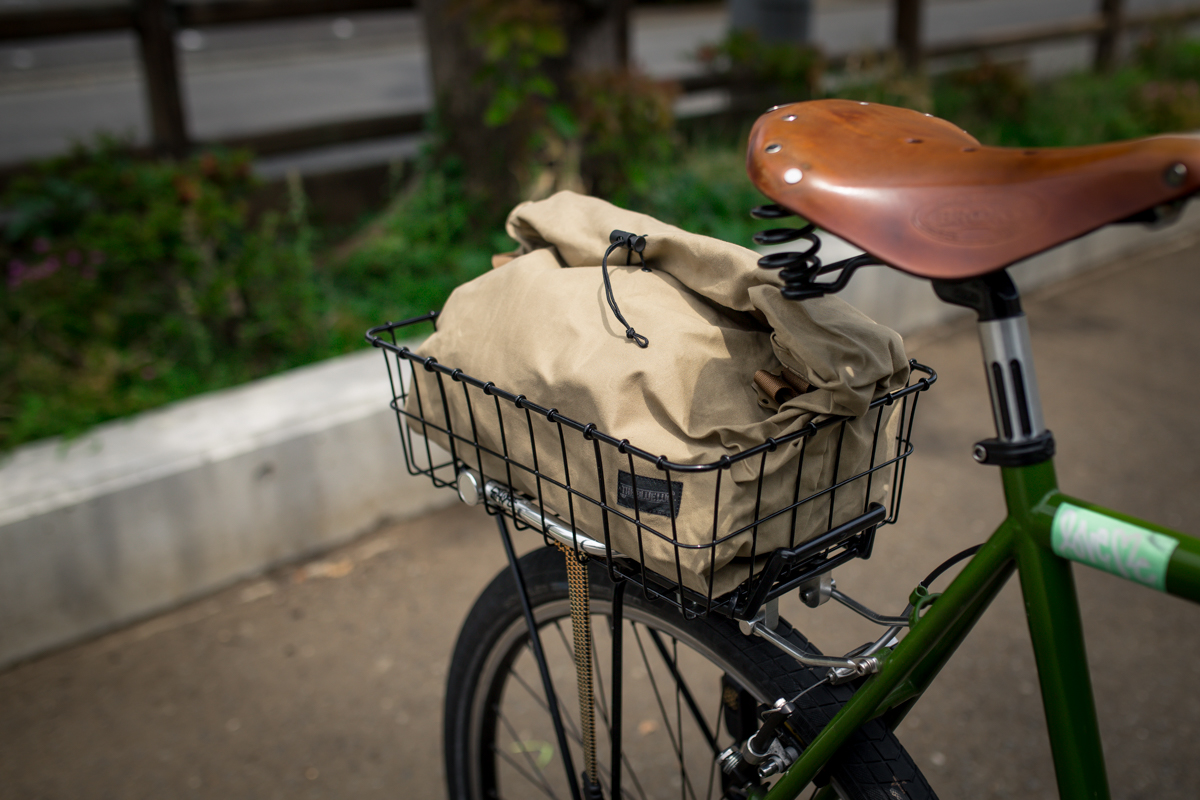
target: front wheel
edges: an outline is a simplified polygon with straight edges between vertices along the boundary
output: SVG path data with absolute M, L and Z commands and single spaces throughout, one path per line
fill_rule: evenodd
M 631 586 L 624 600 L 621 789 L 622 798 L 678 797 L 687 800 L 744 797 L 719 768 L 716 756 L 727 747 L 741 744 L 757 729 L 759 712 L 781 697 L 791 699 L 822 678 L 763 640 L 742 635 L 734 621 L 717 616 L 688 621 L 676 609 L 649 600 Z M 451 800 L 539 797 L 570 798 L 570 790 L 514 582 L 508 568 L 492 581 L 470 612 L 459 637 L 449 671 L 445 710 L 445 755 Z M 583 768 L 568 585 L 563 553 L 544 547 L 520 559 L 576 770 Z M 832 787 L 846 800 L 933 798 L 935 794 L 894 735 L 876 720 L 858 730 L 831 771 Z M 588 572 L 591 592 L 598 773 L 605 798 L 611 798 L 610 740 L 612 671 L 611 646 L 613 587 L 603 567 L 593 562 Z M 788 730 L 801 746 L 818 733 L 853 692 L 850 688 L 821 685 L 802 697 Z M 799 645 L 812 647 L 782 619 L 779 629 Z

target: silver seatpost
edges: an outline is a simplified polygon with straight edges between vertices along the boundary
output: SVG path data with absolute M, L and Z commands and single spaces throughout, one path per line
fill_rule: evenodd
M 1031 350 L 1027 318 L 1022 314 L 1014 317 L 979 322 L 978 327 L 998 439 L 1003 442 L 1026 442 L 1046 433 Z
M 976 443 L 973 453 L 975 460 L 981 463 L 1012 467 L 1036 464 L 1050 459 L 1054 453 L 1054 439 L 1045 426 L 1032 356 L 1028 324 L 1020 305 L 1019 293 L 1005 270 L 961 281 L 934 280 L 933 288 L 943 301 L 973 309 L 978 315 L 978 326 L 997 437 Z

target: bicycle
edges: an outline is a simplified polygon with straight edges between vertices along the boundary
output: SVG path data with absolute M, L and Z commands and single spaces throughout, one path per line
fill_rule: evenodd
M 446 382 L 555 426 L 560 436 L 579 435 L 604 448 L 670 482 L 673 470 L 728 470 L 729 460 L 705 466 L 676 464 L 397 345 L 396 332 L 437 314 L 371 329 L 367 338 L 386 351 L 407 465 L 495 515 L 510 564 L 482 594 L 463 627 L 450 669 L 446 710 L 447 771 L 452 797 L 498 796 L 517 782 L 549 796 L 702 796 L 792 798 L 814 784 L 816 797 L 933 797 L 933 792 L 893 733 L 1011 575 L 1020 575 L 1061 797 L 1109 797 L 1071 569 L 1074 560 L 1191 601 L 1200 601 L 1200 540 L 1061 494 L 1053 468 L 1054 440 L 1042 417 L 1025 316 L 1005 266 L 1108 223 L 1167 220 L 1200 186 L 1200 141 L 1171 137 L 1049 152 L 987 148 L 949 123 L 919 113 L 852 101 L 816 101 L 771 109 L 751 133 L 749 168 L 756 184 L 775 204 L 755 209 L 758 218 L 804 217 L 805 227 L 765 231 L 757 242 L 808 241 L 805 251 L 762 259 L 765 267 L 782 268 L 785 294 L 798 300 L 840 290 L 862 266 L 884 264 L 932 281 L 939 298 L 976 312 L 997 435 L 975 445 L 975 460 L 999 467 L 1009 514 L 985 543 L 952 556 L 917 586 L 903 612 L 892 617 L 866 608 L 836 588 L 829 573 L 852 558 L 869 558 L 876 531 L 897 519 L 917 399 L 937 379 L 933 370 L 915 363 L 912 383 L 873 402 L 877 442 L 886 407 L 899 415 L 893 449 L 864 469 L 788 506 L 756 513 L 755 522 L 890 474 L 888 501 L 877 505 L 866 490 L 861 510 L 810 541 L 776 551 L 734 591 L 714 597 L 613 550 L 609 535 L 591 537 L 550 514 L 544 502 L 484 473 L 479 442 L 445 424 L 451 455 L 438 462 L 403 423 L 435 424 L 409 407 L 416 385 L 400 376 L 405 363 L 434 373 L 444 403 Z M 779 596 L 795 591 L 812 608 L 834 599 L 883 628 L 882 636 L 842 656 L 824 656 L 777 614 Z M 629 752 L 625 709 L 643 705 L 659 711 L 665 753 Z M 860 245 L 869 255 L 821 265 L 816 225 Z M 556 546 L 516 557 L 507 522 L 532 528 Z M 628 508 L 567 483 L 569 495 L 629 521 Z M 675 773 L 654 787 L 643 784 L 649 764 L 657 757 Z M 508 467 L 551 480 L 537 465 L 512 462 L 506 452 L 490 452 Z M 848 422 L 831 418 L 799 436 L 830 435 Z M 966 563 L 941 593 L 929 590 L 946 569 Z M 578 714 L 555 687 L 579 687 Z M 639 679 L 631 688 L 622 671 L 629 651 Z M 782 444 L 773 440 L 739 457 L 750 460 Z M 635 505 L 633 523 L 648 535 L 667 536 L 641 520 Z

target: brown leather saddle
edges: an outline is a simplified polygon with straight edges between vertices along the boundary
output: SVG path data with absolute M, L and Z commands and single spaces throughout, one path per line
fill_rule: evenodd
M 757 120 L 750 137 L 747 168 L 754 184 L 776 203 L 859 247 L 881 261 L 921 277 L 956 280 L 983 275 L 1102 227 L 1186 197 L 1200 189 L 1200 136 L 1162 136 L 1087 147 L 1028 149 L 987 147 L 948 121 L 910 110 L 849 100 L 818 100 L 776 107 Z

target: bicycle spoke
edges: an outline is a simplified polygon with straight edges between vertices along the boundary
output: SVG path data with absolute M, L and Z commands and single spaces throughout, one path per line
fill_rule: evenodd
M 681 769 L 681 791 L 686 799 L 686 793 L 690 790 L 692 797 L 696 797 L 694 788 L 690 786 L 690 781 L 684 768 L 684 759 L 680 741 L 676 739 L 675 733 L 672 729 L 668 713 L 651 666 L 640 634 L 637 625 L 632 626 L 635 639 L 650 681 L 664 725 Z M 646 628 L 653 633 L 652 629 Z
M 713 752 L 714 756 L 719 753 L 716 737 L 709 728 L 691 692 L 677 666 L 677 659 L 670 656 L 657 631 L 650 629 L 649 634 L 676 682 L 677 692 L 681 692 L 697 724 Z
M 607 775 L 602 772 L 599 777 L 599 782 L 603 796 L 611 798 L 612 794 L 611 792 L 610 781 Z M 623 787 L 622 790 L 622 797 L 629 798 L 636 800 L 636 798 L 632 795 L 628 789 Z M 644 794 L 642 799 L 645 800 Z
M 607 705 L 603 693 L 603 680 L 599 665 L 599 660 L 596 648 L 595 636 L 592 636 L 592 644 L 593 666 L 596 672 L 596 683 L 600 691 L 601 703 L 598 704 L 597 711 L 606 733 L 611 734 Z M 629 759 L 627 753 L 622 752 L 621 757 L 622 763 L 627 773 L 633 782 L 640 800 L 648 800 L 636 771 Z M 553 621 L 568 655 L 574 664 L 574 647 L 572 641 L 565 633 L 560 620 Z M 582 736 L 574 726 L 573 720 L 564 714 L 564 723 L 568 725 L 572 737 L 577 744 L 582 744 Z M 631 795 L 627 788 L 622 788 L 622 795 Z M 601 784 L 607 792 L 607 784 L 602 778 Z M 548 711 L 547 707 L 542 703 L 543 709 Z M 527 685 L 527 691 L 532 691 Z
M 600 703 L 595 706 L 606 733 L 611 733 L 608 718 L 607 708 L 603 693 L 603 677 L 599 670 L 599 660 L 597 655 L 595 637 L 594 635 L 591 642 L 591 649 L 595 679 L 595 685 L 599 691 Z M 574 664 L 575 654 L 573 640 L 567 636 L 560 620 L 555 620 L 554 624 L 569 658 Z M 631 765 L 626 754 L 622 753 L 622 763 L 638 790 L 642 800 L 646 798 L 636 774 Z M 599 777 L 600 784 L 604 794 L 611 795 L 608 782 L 602 773 Z M 571 734 L 577 743 L 582 745 L 582 736 L 576 732 L 572 723 L 571 728 Z M 622 789 L 622 795 L 628 795 L 628 789 Z M 598 629 L 593 625 L 593 630 Z
M 512 675 L 548 716 L 551 716 L 550 707 L 541 694 L 526 682 L 515 670 Z M 560 703 L 559 712 L 568 735 L 578 744 L 582 745 L 582 736 L 574 721 Z
M 525 778 L 529 783 L 537 788 L 544 794 L 552 800 L 558 800 L 558 796 L 547 786 L 540 784 L 530 775 L 508 754 L 501 749 L 493 745 L 492 750 L 499 757 Z
M 568 639 L 563 628 L 560 620 L 554 620 L 553 624 L 557 630 L 568 656 L 574 664 L 574 646 Z
M 531 753 L 523 747 L 523 742 L 507 717 L 499 709 L 499 705 L 493 706 L 498 718 L 515 745 L 522 746 L 521 752 L 524 756 L 533 775 L 539 775 L 542 781 L 535 780 L 533 776 L 524 772 L 509 756 L 493 743 L 492 747 L 493 751 L 512 766 L 532 784 L 537 785 L 547 796 L 557 800 L 557 796 L 546 781 L 545 774 L 533 760 Z
M 592 645 L 593 667 L 595 671 L 599 702 L 597 711 L 606 732 L 611 738 L 611 727 L 607 701 L 604 691 L 603 673 L 601 671 L 600 660 L 596 644 L 596 637 L 592 636 Z M 626 752 L 621 752 L 621 762 L 627 774 L 632 780 L 638 792 L 638 796 L 643 800 L 647 800 L 645 793 Z M 622 786 L 622 795 L 629 795 L 629 790 Z M 594 630 L 599 629 L 594 626 Z
M 608 714 L 608 706 L 604 688 L 603 674 L 601 670 L 601 666 L 596 643 L 596 637 L 593 635 L 591 643 L 591 653 L 593 664 L 593 672 L 595 676 L 597 693 L 597 709 L 602 718 L 607 724 Z M 593 630 L 599 630 L 599 627 L 593 624 Z
M 622 795 L 641 800 L 647 800 L 647 796 L 639 778 L 626 753 L 622 753 L 622 762 L 637 791 L 636 797 L 626 788 L 622 787 Z M 538 704 L 549 716 L 549 708 L 543 697 L 515 671 L 511 674 L 525 690 Z M 582 736 L 573 719 L 560 705 L 560 712 L 570 737 L 576 744 L 582 746 Z M 561 640 L 568 655 L 574 664 L 574 648 L 570 638 L 566 636 L 560 620 L 555 620 L 554 624 L 559 633 Z M 603 708 L 600 714 L 605 730 L 609 732 L 607 708 Z M 601 784 L 607 793 L 607 783 L 601 775 Z M 595 642 L 593 637 L 593 655 L 595 656 Z M 531 652 L 527 643 L 526 650 Z
M 499 582 L 476 604 L 458 644 L 447 694 L 447 782 L 454 795 L 513 800 L 571 800 L 561 766 L 579 758 L 584 733 L 570 689 L 577 683 L 576 657 L 590 659 L 590 668 L 598 753 L 595 792 L 606 800 L 715 800 L 739 794 L 741 780 L 724 774 L 715 752 L 753 731 L 757 706 L 776 696 L 799 698 L 823 683 L 786 659 L 776 659 L 770 644 L 750 639 L 743 650 L 729 646 L 739 634 L 734 622 L 718 615 L 696 622 L 635 593 L 626 608 L 623 594 L 597 598 L 589 618 L 595 635 L 587 640 L 572 637 L 569 599 L 557 582 L 562 566 L 561 554 L 547 548 L 530 553 L 528 574 L 539 584 L 531 598 L 532 614 L 514 618 L 509 592 Z M 933 797 L 908 757 L 879 722 L 867 723 L 881 730 L 895 756 L 844 767 L 840 761 L 832 775 L 853 796 L 873 797 L 883 787 L 902 787 L 915 800 Z M 799 729 L 825 720 L 822 711 L 805 706 L 797 711 Z M 532 641 L 541 642 L 545 661 L 536 660 Z M 532 615 L 539 633 L 535 640 L 528 630 L 527 617 Z M 476 649 L 484 642 L 494 642 L 483 655 Z M 612 627 L 614 614 L 623 618 L 619 630 Z M 551 737 L 550 721 L 556 720 L 558 730 Z
M 567 637 L 561 623 L 561 619 L 557 619 L 552 622 L 558 632 L 570 663 L 575 664 L 574 645 Z M 570 726 L 572 738 L 582 747 L 582 733 L 581 728 L 575 728 L 573 721 Z M 560 713 L 566 721 L 569 716 L 560 704 Z M 578 699 L 578 686 L 576 685 L 575 698 Z M 578 702 L 573 706 L 578 707 Z
M 712 797 L 712 791 L 715 777 L 717 773 L 717 760 L 713 759 L 709 772 L 708 783 L 705 796 L 706 799 Z M 718 692 L 717 699 L 717 712 L 715 716 L 713 729 L 719 732 L 720 728 L 721 716 L 723 708 L 723 699 L 720 692 Z
M 686 718 L 699 728 L 698 734 L 713 753 L 717 752 L 722 707 L 719 696 L 714 723 L 701 713 L 690 683 L 684 675 L 680 657 L 686 655 L 680 641 L 672 635 L 669 645 L 664 637 L 671 635 L 627 619 L 627 631 L 632 630 L 666 736 L 662 744 L 669 746 L 678 770 L 681 800 L 707 800 L 720 791 L 719 766 L 715 759 L 710 759 L 706 777 L 693 776 L 687 752 L 687 742 L 692 736 L 684 731 Z M 539 796 L 553 797 L 555 790 L 544 771 L 536 767 L 536 753 L 522 749 L 519 756 L 494 743 L 495 756 L 513 769 L 514 775 L 537 787 Z M 597 685 L 595 706 L 603 731 L 611 738 L 612 712 L 609 695 L 604 684 L 606 670 L 600 655 L 600 644 L 594 636 L 591 643 L 591 656 Z M 620 759 L 629 782 L 621 787 L 620 800 L 648 800 L 648 791 L 625 750 Z M 515 664 L 509 676 L 541 712 L 550 718 L 550 707 L 542 693 Z M 556 693 L 563 727 L 575 753 L 582 745 L 582 731 L 568 707 L 574 707 Z M 555 630 L 548 638 L 560 640 L 562 656 L 574 664 L 574 641 L 567 633 L 564 619 L 555 619 L 542 626 L 544 631 Z M 673 709 L 660 681 L 664 668 L 675 685 Z M 498 713 L 497 718 L 513 742 L 520 743 L 513 721 Z M 605 798 L 613 797 L 607 774 L 601 774 L 598 779 Z M 522 649 L 532 658 L 532 648 L 527 640 Z M 645 636 L 649 636 L 654 647 L 647 647 Z M 653 659 L 649 654 L 652 649 L 658 654 Z M 632 754 L 639 755 L 636 746 Z

